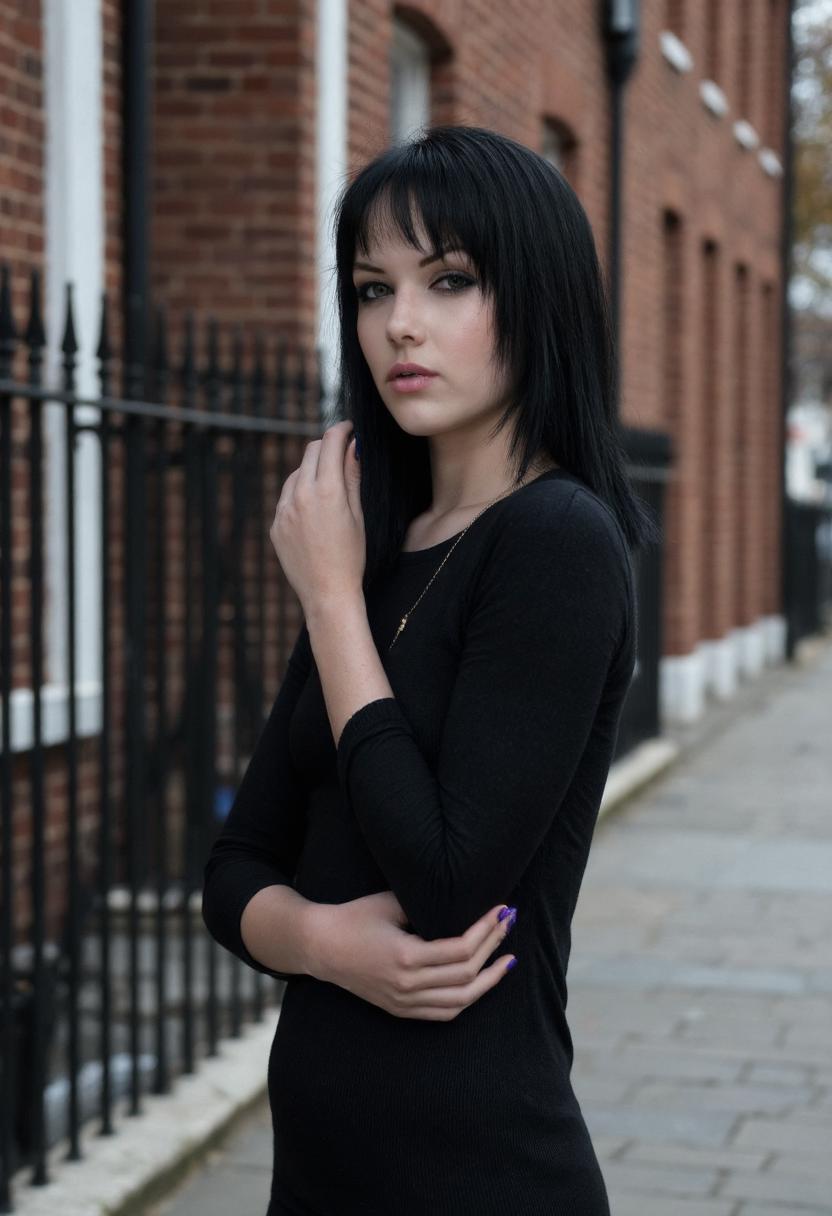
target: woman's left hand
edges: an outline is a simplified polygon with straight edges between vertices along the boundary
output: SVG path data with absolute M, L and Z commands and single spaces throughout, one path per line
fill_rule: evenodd
M 353 423 L 347 420 L 328 426 L 322 438 L 307 444 L 300 466 L 284 482 L 269 535 L 284 573 L 300 600 L 306 616 L 318 604 L 341 600 L 345 594 L 363 595 L 362 583 L 366 559 L 366 539 L 360 495 L 360 462 L 354 455 Z

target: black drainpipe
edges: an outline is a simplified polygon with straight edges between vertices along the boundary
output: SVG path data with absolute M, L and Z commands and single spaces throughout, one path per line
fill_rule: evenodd
M 125 348 L 125 391 L 128 397 L 144 397 L 149 317 L 149 244 L 150 74 L 153 0 L 125 0 L 123 30 L 123 187 L 124 213 L 123 238 L 123 305 Z
M 602 0 L 602 23 L 607 55 L 607 66 L 610 83 L 611 125 L 609 283 L 610 318 L 617 354 L 615 361 L 614 399 L 616 412 L 620 405 L 620 278 L 622 211 L 623 123 L 624 89 L 628 78 L 638 59 L 640 26 L 639 0 Z
M 781 261 L 782 265 L 781 307 L 781 433 L 782 437 L 781 500 L 781 586 L 782 608 L 786 621 L 786 656 L 790 661 L 794 658 L 795 643 L 793 621 L 793 575 L 789 553 L 789 516 L 786 475 L 787 414 L 791 403 L 793 388 L 792 358 L 793 330 L 789 298 L 789 286 L 793 271 L 793 251 L 794 229 L 793 209 L 794 197 L 794 110 L 792 98 L 792 85 L 794 66 L 793 14 L 795 0 L 789 0 L 787 7 L 786 47 L 783 62 L 784 91 L 783 112 L 784 131 L 782 197 Z

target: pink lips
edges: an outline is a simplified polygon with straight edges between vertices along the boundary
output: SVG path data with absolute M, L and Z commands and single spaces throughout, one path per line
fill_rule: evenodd
M 437 374 L 429 369 L 415 363 L 407 362 L 400 362 L 393 365 L 387 377 L 387 381 L 393 381 L 398 377 L 407 373 L 411 373 L 415 376 L 424 377 L 431 377 Z

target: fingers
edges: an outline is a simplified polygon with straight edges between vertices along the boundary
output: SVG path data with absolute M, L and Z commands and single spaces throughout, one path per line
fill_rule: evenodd
M 343 482 L 345 457 L 345 451 L 353 429 L 353 422 L 345 420 L 327 427 L 321 440 L 315 444 L 318 450 L 317 467 L 317 475 L 322 478 L 337 479 Z
M 479 973 L 487 960 L 499 948 L 515 923 L 517 913 L 516 909 L 511 909 L 509 914 L 503 920 L 492 926 L 486 937 L 477 948 L 471 959 L 470 970 L 473 974 Z
M 436 992 L 445 989 L 457 990 L 477 980 L 487 959 L 499 948 L 514 924 L 516 911 L 495 925 L 491 925 L 485 937 L 479 943 L 472 953 L 467 953 L 465 957 L 447 962 L 437 962 L 435 953 L 432 962 L 425 962 L 417 966 L 412 963 L 406 964 L 401 980 L 403 997 L 413 1005 L 427 998 L 432 1001 Z M 422 943 L 422 946 L 430 947 L 446 943 Z M 422 951 L 417 950 L 420 957 L 426 957 Z
M 409 947 L 409 961 L 412 966 L 439 966 L 452 963 L 466 963 L 478 952 L 487 941 L 493 941 L 492 951 L 505 934 L 505 923 L 497 918 L 505 904 L 497 904 L 469 927 L 464 934 L 455 937 L 439 939 L 428 942 L 421 938 L 414 938 Z M 483 957 L 488 957 L 489 949 Z
M 431 1001 L 435 991 L 445 988 L 453 988 L 457 989 L 473 982 L 481 973 L 486 961 L 501 945 L 509 929 L 501 929 L 498 935 L 488 938 L 484 944 L 469 958 L 460 962 L 424 966 L 407 972 L 406 984 L 412 1000 L 418 996 L 421 1000 L 429 991 Z
M 305 448 L 299 467 L 295 472 L 297 476 L 297 489 L 308 487 L 314 484 L 318 471 L 322 447 L 322 440 L 316 440 L 308 443 Z
M 431 989 L 429 994 L 421 994 L 420 1003 L 411 1006 L 403 1001 L 399 1002 L 398 1016 L 428 1020 L 450 1020 L 478 1000 L 487 992 L 498 984 L 509 971 L 508 964 L 514 956 L 510 954 L 503 954 L 492 964 L 485 968 L 471 981 L 465 985 Z

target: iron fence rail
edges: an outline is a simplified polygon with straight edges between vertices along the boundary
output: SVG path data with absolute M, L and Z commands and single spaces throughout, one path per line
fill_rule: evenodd
M 48 1147 L 66 1137 L 70 1159 L 80 1158 L 80 1127 L 98 1117 L 102 1134 L 112 1133 L 114 1103 L 124 1096 L 130 1114 L 140 1111 L 142 1091 L 166 1092 L 177 1074 L 194 1070 L 200 1053 L 214 1054 L 221 1034 L 237 1035 L 280 987 L 219 950 L 200 925 L 201 859 L 250 754 L 281 676 L 301 607 L 269 551 L 267 528 L 288 469 L 299 463 L 305 441 L 321 434 L 323 397 L 316 357 L 278 344 L 274 360 L 259 337 L 249 351 L 235 333 L 228 367 L 221 365 L 219 328 L 208 323 L 205 366 L 198 366 L 196 322 L 187 317 L 180 365 L 169 368 L 166 318 L 157 314 L 155 353 L 147 369 L 116 360 L 109 338 L 107 299 L 102 300 L 96 397 L 77 392 L 78 355 L 71 290 L 68 286 L 58 386 L 44 382 L 45 343 L 39 275 L 32 275 L 27 325 L 21 339 L 13 322 L 9 269 L 3 268 L 0 290 L 0 746 L 0 1068 L 0 1210 L 12 1210 L 12 1175 L 45 1184 Z M 55 596 L 65 607 L 61 737 L 46 732 L 44 692 L 57 671 L 44 625 L 46 603 Z M 79 592 L 91 578 L 100 619 L 96 680 L 79 671 Z M 79 565 L 79 498 L 92 493 L 96 503 L 98 571 Z M 48 561 L 49 528 L 62 529 L 63 567 Z M 64 493 L 58 503 L 46 478 L 49 462 L 62 464 Z M 45 427 L 46 410 L 62 413 L 63 452 L 53 448 L 55 431 Z M 82 694 L 99 706 L 92 727 L 78 716 Z M 14 363 L 25 356 L 26 379 L 13 378 Z M 111 393 L 119 369 L 126 396 Z

